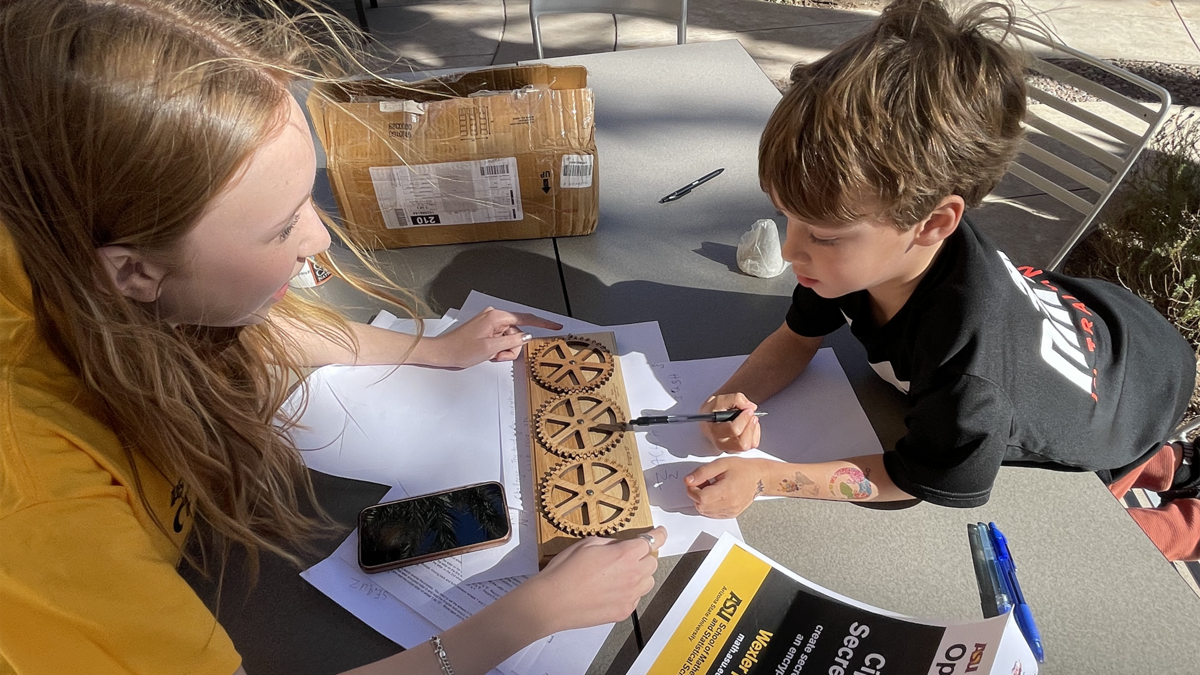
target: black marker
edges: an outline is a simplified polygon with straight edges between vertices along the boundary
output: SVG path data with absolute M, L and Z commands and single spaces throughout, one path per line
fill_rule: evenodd
M 677 200 L 690 193 L 693 189 L 714 178 L 723 172 L 725 168 L 720 168 L 702 177 L 682 188 L 671 193 L 659 200 L 660 204 Z

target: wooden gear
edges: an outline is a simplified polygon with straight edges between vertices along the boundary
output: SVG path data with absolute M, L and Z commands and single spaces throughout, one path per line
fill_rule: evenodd
M 626 421 L 622 408 L 614 402 L 598 394 L 590 393 L 565 394 L 546 402 L 534 417 L 535 436 L 543 448 L 558 456 L 566 458 L 598 456 L 606 452 L 620 442 L 626 432 L 618 427 Z
M 531 351 L 531 375 L 545 389 L 557 392 L 591 391 L 607 382 L 612 375 L 615 365 L 615 356 L 602 345 L 586 337 L 570 336 L 550 338 L 536 346 L 536 352 Z
M 535 484 L 538 489 L 538 538 L 540 566 L 545 566 L 552 557 L 583 537 L 598 535 L 630 538 L 654 528 L 650 509 L 642 503 L 647 493 L 634 435 L 622 429 L 629 419 L 627 399 L 612 332 L 534 339 L 526 351 L 530 411 L 535 411 L 529 422 Z

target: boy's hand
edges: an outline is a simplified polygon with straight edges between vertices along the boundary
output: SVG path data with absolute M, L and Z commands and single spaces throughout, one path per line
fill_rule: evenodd
M 730 422 L 718 423 L 701 423 L 701 431 L 719 449 L 726 452 L 741 452 L 757 447 L 760 441 L 761 431 L 758 417 L 751 414 L 757 410 L 757 405 L 740 393 L 734 394 L 720 394 L 712 396 L 701 406 L 700 412 L 704 413 L 724 410 L 739 409 L 743 412 Z
M 698 512 L 705 516 L 713 518 L 733 518 L 745 510 L 753 501 L 756 496 L 764 491 L 768 472 L 765 463 L 773 460 L 726 457 L 703 465 L 684 478 L 687 494 L 693 501 Z

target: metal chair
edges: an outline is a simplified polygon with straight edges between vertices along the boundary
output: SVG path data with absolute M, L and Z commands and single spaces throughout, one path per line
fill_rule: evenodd
M 1066 129 L 1038 115 L 1032 105 L 1026 117 L 1027 137 L 1009 173 L 1048 194 L 1082 215 L 1082 219 L 1050 263 L 1048 269 L 1058 269 L 1067 255 L 1089 230 L 1097 215 L 1170 112 L 1170 95 L 1165 89 L 1125 70 L 1028 30 L 1013 28 L 1014 32 L 1023 40 L 1050 47 L 1058 55 L 1071 57 L 1121 79 L 1146 91 L 1159 101 L 1155 104 L 1143 103 L 1040 58 L 1032 59 L 1031 68 L 1039 74 L 1087 93 L 1106 104 L 1099 113 L 1068 101 L 1055 94 L 1031 85 L 1028 89 L 1028 97 L 1086 126 L 1092 138 Z M 1053 153 L 1045 149 L 1047 137 L 1063 144 L 1075 152 Z M 1115 152 L 1103 147 L 1097 141 L 1115 148 Z
M 544 57 L 540 32 L 540 16 L 549 14 L 594 13 L 621 14 L 665 19 L 678 24 L 678 44 L 686 44 L 687 0 L 529 0 L 529 9 L 533 38 L 539 59 Z
M 358 23 L 363 32 L 370 32 L 365 11 L 362 0 L 355 0 L 355 7 Z M 370 8 L 378 8 L 377 0 L 370 0 Z

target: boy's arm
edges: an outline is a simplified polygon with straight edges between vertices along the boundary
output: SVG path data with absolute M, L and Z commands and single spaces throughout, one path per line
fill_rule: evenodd
M 701 406 L 700 412 L 735 409 L 750 413 L 757 409 L 757 403 L 766 400 L 786 387 L 804 371 L 820 346 L 822 339 L 800 336 L 789 328 L 786 323 L 765 339 L 748 357 L 735 374 Z M 757 416 L 746 414 L 726 423 L 701 425 L 702 432 L 722 451 L 740 452 L 758 446 L 760 429 Z
M 744 511 L 759 494 L 830 500 L 887 502 L 914 499 L 894 484 L 885 469 L 882 453 L 834 461 L 804 464 L 738 457 L 722 458 L 701 466 L 684 479 L 687 491 L 701 514 L 712 518 L 732 518 Z

